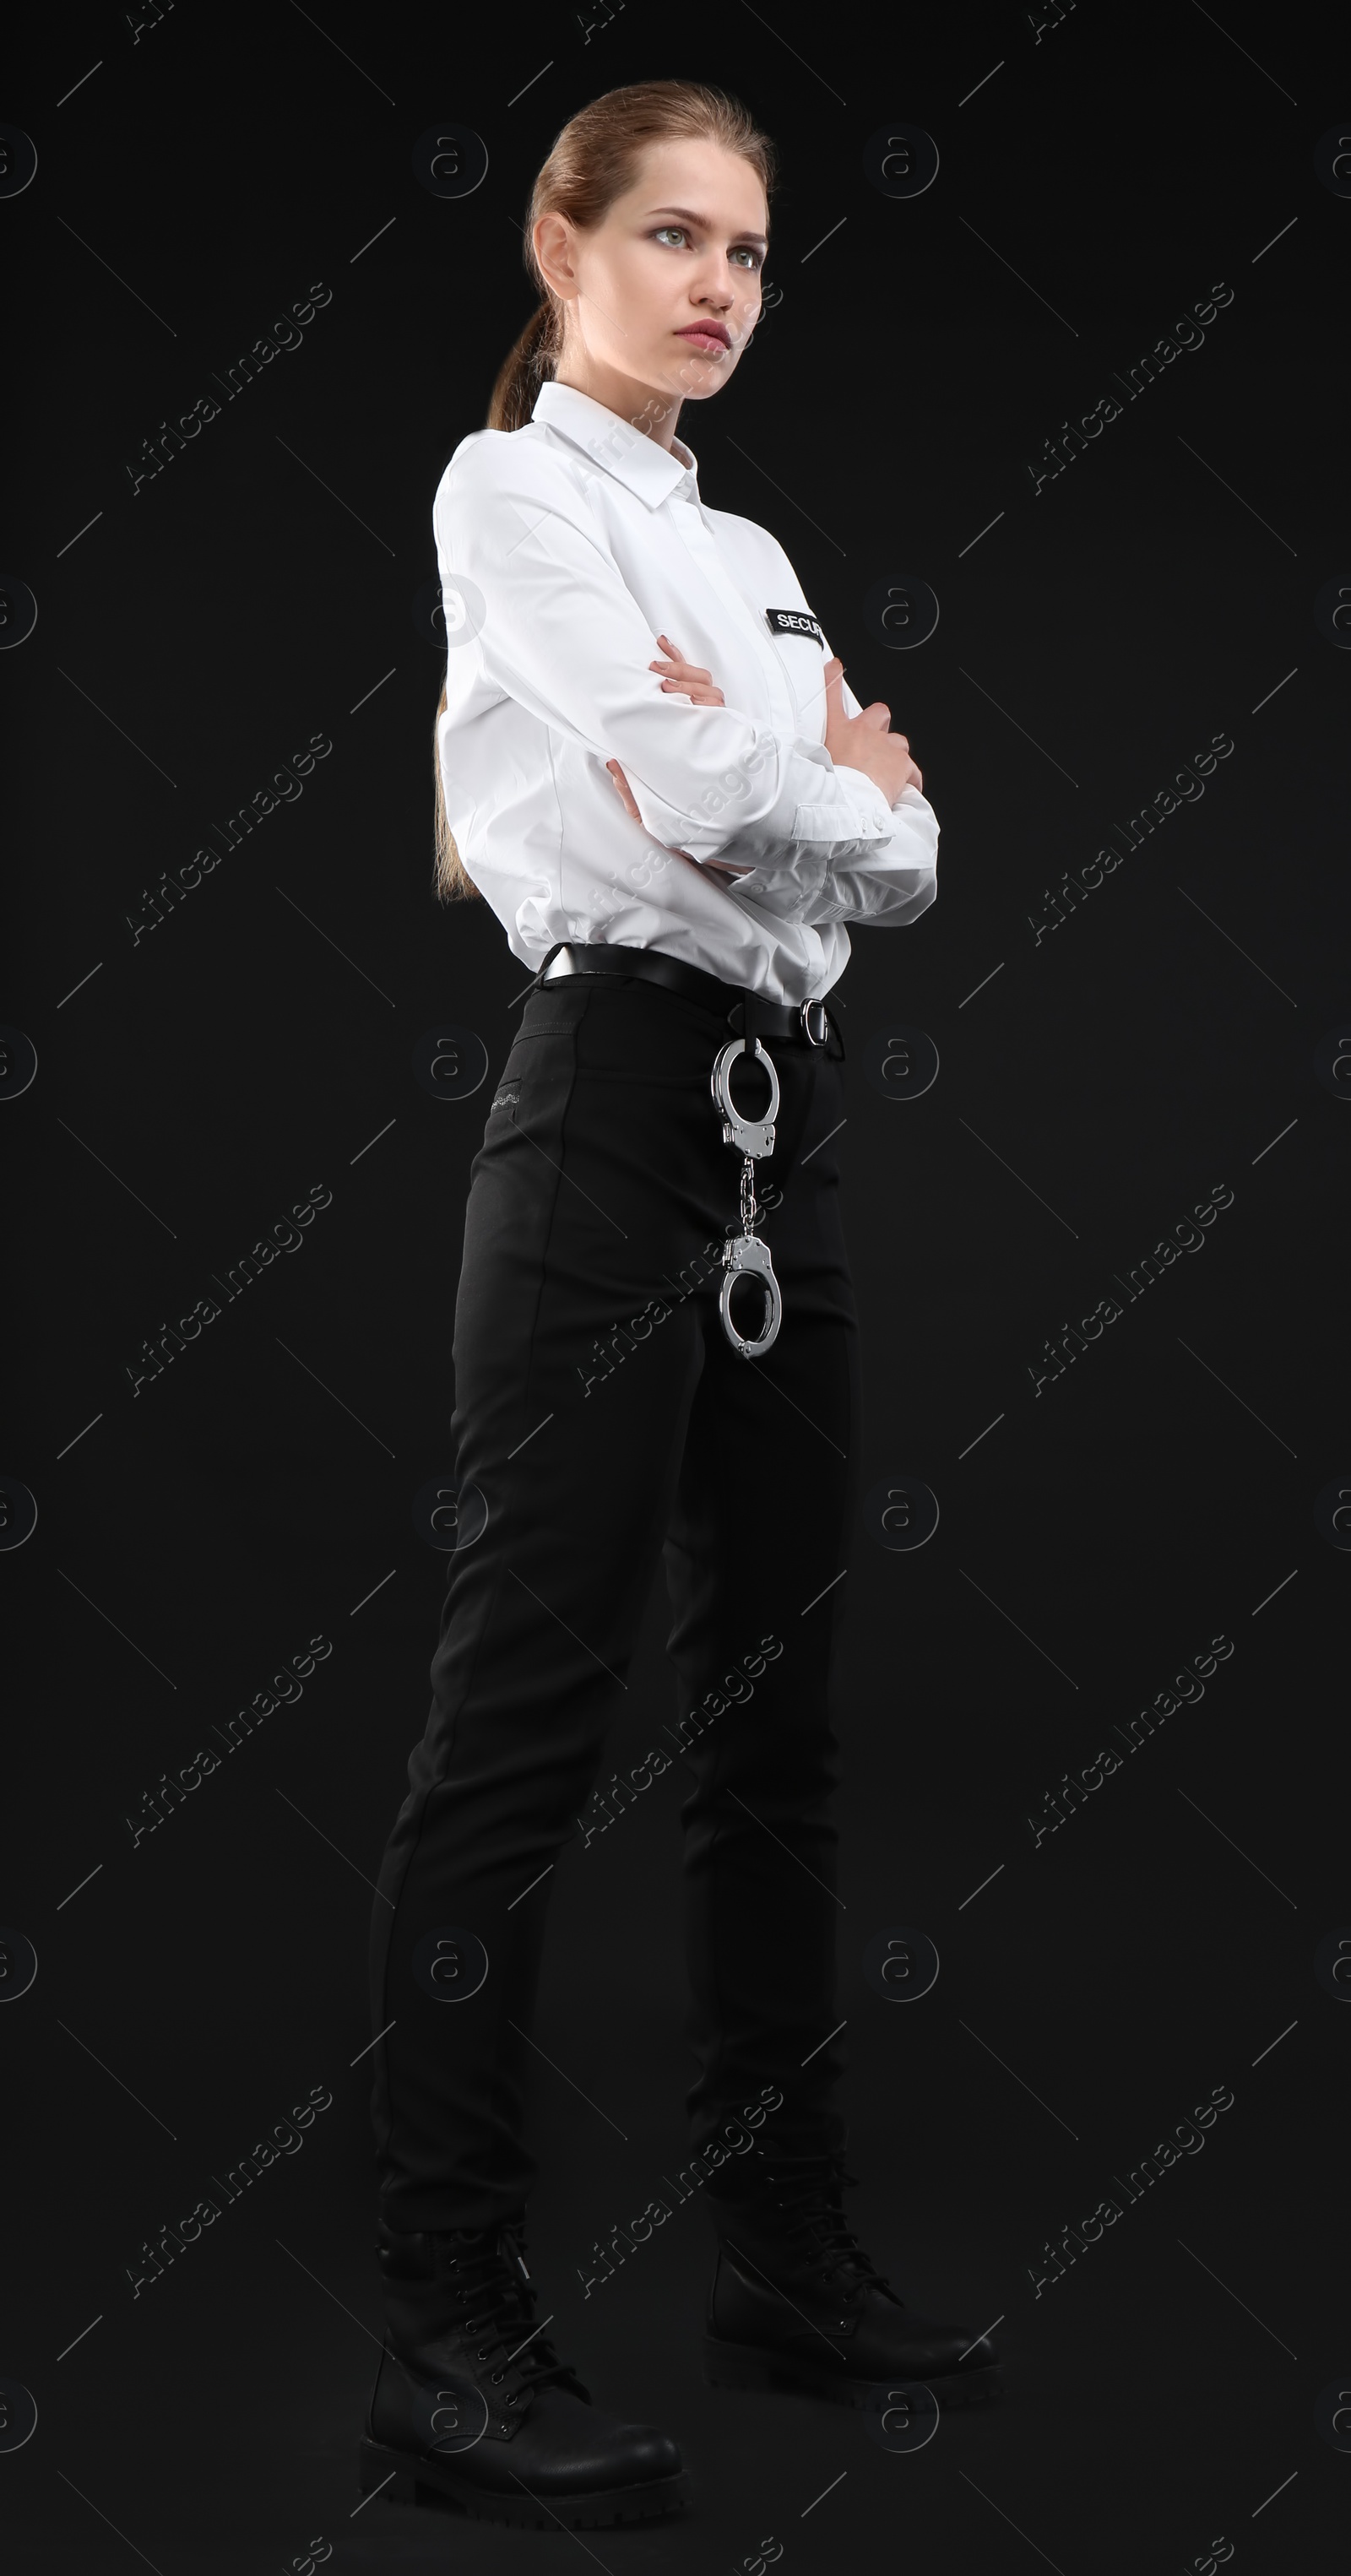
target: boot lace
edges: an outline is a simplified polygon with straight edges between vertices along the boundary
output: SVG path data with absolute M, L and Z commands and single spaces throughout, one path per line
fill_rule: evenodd
M 534 2323 L 535 2294 L 523 2258 L 525 2231 L 522 2221 L 491 2231 L 472 2231 L 448 2236 L 454 2278 L 464 2303 L 463 2332 L 471 2341 L 478 2366 L 492 2365 L 487 2375 L 503 2406 L 517 2409 L 543 2386 L 556 2384 L 586 2399 L 588 2393 L 568 2364 L 561 2361 L 543 2329 Z
M 804 2241 L 804 2250 L 825 2279 L 840 2280 L 846 2289 L 858 2295 L 868 2284 L 879 2285 L 894 2299 L 897 2295 L 845 2221 L 842 2196 L 844 2185 L 856 2186 L 859 2178 L 845 2171 L 842 2154 L 795 2166 L 770 2167 L 763 2178 L 768 2197 L 784 2214 L 789 2232 Z

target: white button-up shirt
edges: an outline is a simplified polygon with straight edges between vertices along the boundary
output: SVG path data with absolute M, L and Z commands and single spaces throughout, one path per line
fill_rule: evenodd
M 796 1002 L 828 993 L 851 954 L 846 920 L 895 926 L 915 919 L 936 896 L 937 819 L 924 795 L 909 785 L 893 807 L 862 770 L 835 766 L 824 747 L 826 643 L 783 547 L 759 525 L 701 502 L 695 457 L 679 439 L 672 453 L 576 388 L 546 382 L 528 424 L 514 433 L 480 430 L 462 439 L 436 490 L 433 513 L 448 641 L 447 700 L 437 739 L 448 817 L 466 870 L 503 923 L 513 955 L 533 967 L 561 940 L 656 948 L 774 1000 Z M 721 708 L 663 691 L 652 662 L 663 633 L 724 692 Z M 605 763 L 620 762 L 643 820 L 627 815 Z M 704 871 L 710 860 L 742 871 L 730 883 Z

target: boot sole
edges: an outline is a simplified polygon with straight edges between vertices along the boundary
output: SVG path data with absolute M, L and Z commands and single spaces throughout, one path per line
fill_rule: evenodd
M 858 2408 L 902 2382 L 898 2376 L 887 2382 L 852 2379 L 841 2372 L 765 2348 L 729 2344 L 711 2336 L 704 2339 L 704 2378 L 709 2386 L 761 2391 L 791 2391 Z M 1003 2372 L 996 2363 L 973 2371 L 917 2378 L 907 2384 L 928 2388 L 940 2408 L 948 2409 L 995 2400 L 1003 2391 Z
M 657 2518 L 682 2510 L 690 2498 L 688 2474 L 621 2487 L 537 2496 L 523 2486 L 519 2496 L 481 2487 L 457 2471 L 451 2463 L 429 2454 L 415 2456 L 362 2437 L 358 2469 L 363 2496 L 380 2491 L 392 2502 L 422 2505 L 449 2500 L 471 2518 L 529 2528 L 594 2529 Z

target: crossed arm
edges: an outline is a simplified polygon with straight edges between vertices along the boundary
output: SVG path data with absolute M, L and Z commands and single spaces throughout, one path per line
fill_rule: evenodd
M 844 663 L 836 656 L 826 664 L 826 748 L 834 765 L 860 768 L 875 780 L 892 805 L 908 784 L 922 791 L 922 773 L 909 755 L 908 737 L 890 732 L 890 708 L 876 701 L 852 718 L 844 710 L 842 688 Z M 724 705 L 726 700 L 706 669 L 690 664 L 666 634 L 657 637 L 664 653 L 649 663 L 649 668 L 661 674 L 661 691 L 686 695 L 695 704 Z M 641 815 L 619 760 L 610 757 L 605 764 L 629 817 L 641 823 Z M 752 869 L 714 860 L 690 861 L 725 886 Z M 674 854 L 690 860 L 690 853 L 678 849 Z

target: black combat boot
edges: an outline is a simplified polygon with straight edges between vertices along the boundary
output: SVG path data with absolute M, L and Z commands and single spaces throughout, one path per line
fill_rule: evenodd
M 995 2397 L 1003 2384 L 996 2351 L 986 2336 L 914 2316 L 866 2254 L 845 2222 L 841 2187 L 858 2179 L 844 2172 L 842 2155 L 770 2160 L 762 2153 L 737 2169 L 735 2196 L 705 2194 L 719 2240 L 708 2302 L 704 2373 L 709 2384 L 762 2390 L 786 2388 L 859 2407 L 884 2396 L 888 2383 L 922 2383 L 941 2407 Z
M 680 2451 L 667 2435 L 602 2413 L 572 2369 L 560 2361 L 534 2317 L 535 2294 L 523 2258 L 523 2212 L 510 2223 L 484 2229 L 407 2233 L 378 2228 L 387 2331 L 359 2456 L 362 2491 L 411 2502 L 444 2495 L 476 2518 L 540 2528 L 594 2528 L 667 2514 L 684 2506 L 689 2491 Z

